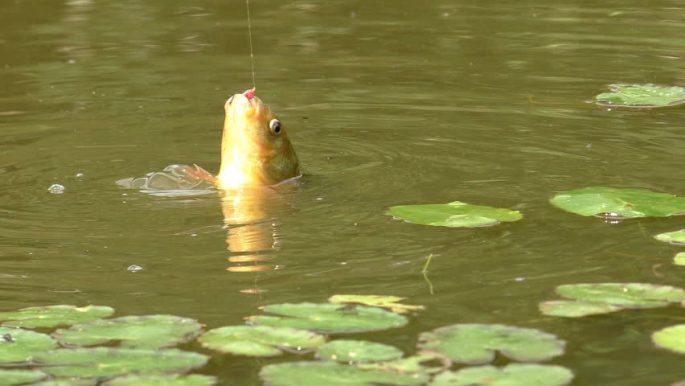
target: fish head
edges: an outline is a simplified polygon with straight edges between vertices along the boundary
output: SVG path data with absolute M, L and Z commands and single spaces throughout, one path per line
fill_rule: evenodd
M 242 93 L 231 96 L 225 103 L 225 118 L 223 131 L 221 157 L 221 166 L 217 181 L 219 188 L 226 189 L 237 188 L 247 185 L 272 185 L 300 175 L 298 159 L 282 123 L 251 89 Z

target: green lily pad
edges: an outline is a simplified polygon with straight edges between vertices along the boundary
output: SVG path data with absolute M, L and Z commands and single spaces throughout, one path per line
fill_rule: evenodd
M 194 375 L 167 375 L 145 376 L 127 376 L 114 379 L 103 384 L 103 386 L 188 386 L 211 386 L 217 384 L 217 379 L 212 376 L 192 374 Z
M 561 285 L 556 288 L 556 293 L 565 298 L 574 300 L 608 304 L 625 308 L 649 308 L 660 307 L 685 300 L 685 291 L 679 288 L 665 285 L 657 285 L 642 283 L 595 283 L 593 284 L 577 284 Z
M 416 355 L 405 358 L 381 362 L 358 363 L 357 366 L 363 369 L 370 369 L 379 370 L 387 372 L 410 374 L 414 374 L 418 377 L 427 377 L 431 374 L 439 373 L 451 367 L 452 362 L 440 354 L 433 352 L 428 352 L 424 351 L 416 354 Z
M 596 103 L 600 105 L 611 106 L 617 106 L 639 108 L 646 108 L 672 106 L 685 103 L 685 88 L 674 86 L 660 86 L 652 84 L 611 84 L 609 87 L 611 92 L 603 93 L 596 96 Z
M 387 214 L 411 223 L 434 226 L 453 227 L 479 227 L 496 225 L 502 222 L 512 222 L 520 220 L 523 216 L 520 212 L 507 209 L 489 207 L 485 206 L 472 205 L 457 201 L 445 204 L 406 205 L 390 207 Z
M 248 323 L 276 327 L 289 327 L 310 330 L 325 333 L 353 333 L 382 330 L 392 328 L 401 327 L 407 324 L 407 317 L 378 308 L 356 305 L 342 305 L 326 303 L 320 304 L 310 303 L 286 304 L 269 305 L 263 308 L 265 312 L 277 315 L 252 316 L 248 318 Z
M 518 361 L 530 362 L 547 360 L 563 354 L 565 342 L 552 335 L 539 330 L 496 324 L 456 324 L 420 334 L 419 347 L 425 350 L 437 352 L 459 363 L 476 364 L 482 364 L 490 362 L 494 359 L 496 350 L 508 358 Z
M 409 312 L 423 310 L 425 307 L 421 305 L 411 305 L 401 304 L 400 302 L 406 298 L 403 297 L 375 295 L 334 295 L 328 299 L 330 303 L 341 304 L 350 303 L 357 304 L 361 304 L 374 307 L 386 308 L 393 312 L 400 314 L 409 313 Z
M 331 360 L 344 363 L 371 362 L 395 360 L 401 358 L 403 355 L 402 351 L 392 346 L 372 342 L 356 340 L 336 340 L 325 344 L 320 347 L 317 352 L 317 358 L 327 360 Z
M 658 235 L 654 236 L 657 240 L 677 245 L 685 245 L 685 229 L 677 231 L 658 234 Z
M 168 315 L 152 315 L 148 316 L 129 316 L 112 319 L 102 319 L 75 325 L 68 329 L 59 329 L 52 335 L 63 344 L 81 346 L 91 346 L 116 341 L 123 347 L 148 348 L 155 348 L 170 347 L 180 343 L 192 340 L 200 333 L 202 327 L 196 320 Z
M 566 368 L 560 366 L 550 365 L 526 364 L 511 364 L 502 368 L 498 368 L 493 366 L 482 366 L 467 368 L 454 372 L 444 372 L 436 377 L 430 386 L 564 386 L 569 384 L 574 377 L 572 372 Z
M 35 354 L 52 350 L 57 347 L 57 342 L 52 339 L 49 335 L 20 329 L 16 328 L 0 327 L 0 363 L 23 362 L 27 362 L 31 360 Z
M 283 350 L 294 351 L 313 349 L 325 343 L 325 337 L 309 331 L 283 327 L 257 326 L 229 326 L 211 330 L 202 335 L 198 340 L 204 347 L 226 353 L 262 357 L 276 356 L 281 354 Z
M 48 376 L 44 372 L 33 370 L 24 370 L 4 369 L 0 369 L 0 386 L 6 386 L 23 385 L 36 382 L 42 380 Z
M 605 314 L 623 310 L 623 307 L 605 303 L 582 301 L 559 300 L 557 301 L 548 301 L 540 303 L 539 308 L 544 315 L 562 317 L 567 317 L 572 318 L 593 315 Z
M 561 192 L 556 195 L 550 200 L 551 204 L 563 210 L 584 216 L 595 216 L 604 218 L 615 219 L 651 217 L 665 217 L 685 214 L 685 197 L 680 197 L 664 193 L 658 193 L 643 189 L 631 189 L 604 187 L 590 187 Z
M 680 324 L 662 329 L 652 334 L 652 341 L 658 346 L 678 353 L 685 354 L 685 324 Z
M 110 316 L 115 312 L 112 308 L 104 306 L 92 306 L 78 307 L 70 305 L 54 305 L 56 306 L 34 307 L 25 308 L 17 311 L 7 312 L 0 312 L 0 317 L 3 326 L 13 327 L 36 328 L 43 327 L 48 328 L 60 326 L 69 326 L 77 323 L 81 323 Z
M 158 350 L 111 348 L 80 348 L 78 349 L 60 349 L 36 355 L 33 360 L 42 367 L 43 371 L 53 376 L 62 377 L 97 378 L 137 374 L 182 373 L 204 365 L 208 359 L 205 355 L 173 349 Z
M 678 252 L 674 257 L 674 264 L 680 266 L 685 266 L 685 252 Z
M 387 372 L 375 369 L 363 369 L 356 366 L 340 364 L 336 362 L 295 362 L 270 365 L 264 367 L 260 372 L 260 376 L 264 383 L 271 386 L 341 386 L 345 385 L 366 386 L 389 385 L 400 385 L 404 386 L 421 385 L 427 383 L 429 377 L 408 373 Z
M 70 379 L 53 379 L 31 384 L 33 386 L 95 386 L 98 382 L 94 380 Z

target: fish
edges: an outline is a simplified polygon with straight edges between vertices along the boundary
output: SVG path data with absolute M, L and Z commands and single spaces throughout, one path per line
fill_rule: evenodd
M 247 90 L 241 94 L 235 94 L 227 100 L 224 107 L 225 113 L 221 149 L 221 164 L 219 173 L 216 177 L 216 186 L 220 189 L 231 189 L 246 185 L 275 185 L 301 176 L 299 161 L 292 144 L 289 139 L 284 125 L 260 99 L 255 95 L 254 90 Z
M 285 126 L 255 93 L 255 89 L 249 89 L 244 92 L 232 95 L 224 104 L 225 115 L 221 145 L 221 160 L 219 173 L 215 176 L 198 165 L 188 165 L 176 164 L 167 166 L 163 171 L 148 173 L 145 177 L 121 179 L 115 183 L 120 186 L 141 191 L 155 195 L 185 195 L 206 194 L 215 188 L 221 190 L 234 190 L 246 187 L 272 186 L 296 179 L 302 176 L 298 158 L 288 137 Z

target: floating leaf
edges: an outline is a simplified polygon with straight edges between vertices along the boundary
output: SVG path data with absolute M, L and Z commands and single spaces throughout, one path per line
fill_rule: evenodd
M 566 317 L 574 318 L 575 317 L 582 317 L 592 315 L 606 314 L 622 310 L 623 307 L 605 303 L 582 301 L 575 301 L 559 300 L 557 301 L 548 301 L 540 303 L 539 308 L 542 313 L 549 316 Z
M 551 204 L 563 210 L 584 216 L 596 216 L 613 219 L 649 217 L 665 217 L 685 214 L 685 197 L 680 197 L 669 194 L 653 192 L 645 189 L 631 189 L 604 187 L 589 187 L 580 189 L 561 192 L 556 195 L 550 200 Z
M 15 328 L 0 327 L 0 363 L 17 362 L 26 362 L 31 360 L 35 354 L 52 350 L 57 347 L 57 343 L 49 335 Z
M 596 283 L 592 284 L 577 284 L 561 285 L 556 288 L 556 293 L 565 298 L 596 303 L 601 303 L 608 304 L 625 308 L 651 308 L 665 306 L 671 303 L 679 302 L 685 300 L 685 291 L 679 288 L 665 285 L 658 285 L 642 283 Z
M 321 304 L 308 303 L 290 304 L 283 304 L 271 305 L 264 307 L 264 311 L 279 316 L 250 316 L 247 321 L 252 324 L 279 327 L 288 327 L 311 330 L 326 333 L 352 333 L 381 330 L 405 326 L 408 321 L 404 316 L 377 308 L 357 305 L 340 305 L 327 303 Z
M 611 106 L 617 106 L 639 108 L 644 108 L 672 106 L 685 103 L 685 88 L 674 86 L 660 86 L 652 84 L 611 84 L 609 87 L 611 92 L 603 93 L 596 96 L 596 103 L 600 105 Z
M 151 315 L 149 316 L 130 316 L 111 319 L 105 319 L 97 320 L 87 323 L 75 325 L 68 329 L 59 329 L 52 335 L 64 344 L 82 346 L 90 346 L 117 340 L 122 347 L 151 348 L 171 347 L 179 343 L 190 341 L 200 333 L 202 327 L 196 320 L 168 315 Z
M 420 334 L 419 345 L 422 349 L 440 353 L 456 362 L 472 364 L 482 364 L 490 362 L 494 359 L 496 351 L 513 360 L 529 362 L 547 360 L 563 354 L 565 342 L 552 335 L 539 330 L 496 324 L 456 324 Z
M 95 386 L 98 382 L 94 380 L 70 379 L 53 379 L 31 384 L 33 386 Z
M 211 376 L 194 374 L 192 375 L 167 375 L 145 376 L 128 376 L 117 378 L 103 384 L 103 386 L 188 386 L 210 386 L 215 385 L 217 381 L 215 377 Z
M 40 371 L 30 370 L 0 369 L 0 386 L 6 386 L 23 385 L 36 382 L 41 380 L 47 377 L 47 374 Z
M 677 231 L 658 234 L 658 235 L 654 236 L 657 240 L 677 245 L 685 245 L 685 229 Z
M 445 204 L 406 205 L 390 207 L 387 214 L 403 219 L 408 222 L 418 224 L 435 226 L 454 227 L 477 227 L 497 225 L 501 222 L 511 222 L 520 220 L 523 216 L 520 212 L 507 209 L 489 207 L 485 206 L 472 205 L 457 201 Z
M 327 360 L 331 360 L 346 363 L 386 361 L 402 358 L 403 352 L 392 346 L 372 342 L 356 340 L 336 340 L 325 344 L 318 348 L 317 358 Z
M 674 264 L 677 265 L 681 266 L 685 266 L 685 252 L 678 252 L 674 257 Z
M 325 343 L 325 337 L 309 331 L 283 327 L 257 326 L 229 326 L 211 330 L 202 335 L 199 340 L 204 347 L 226 353 L 261 357 L 276 356 L 281 354 L 283 350 L 307 350 L 315 348 Z
M 388 385 L 421 385 L 427 383 L 428 377 L 411 373 L 407 374 L 370 369 L 364 369 L 351 365 L 345 365 L 334 362 L 292 362 L 265 366 L 260 372 L 260 376 L 264 383 L 273 386 L 341 386 L 346 385 L 365 386 Z
M 685 324 L 674 325 L 660 330 L 652 334 L 652 341 L 658 346 L 678 353 L 685 354 Z
M 467 368 L 454 372 L 444 372 L 436 377 L 430 386 L 562 386 L 567 385 L 573 380 L 573 373 L 566 368 L 560 366 L 550 365 L 526 364 L 510 364 L 502 368 L 498 368 L 493 366 L 482 366 Z
M 60 326 L 69 326 L 77 323 L 81 323 L 110 316 L 115 312 L 112 308 L 104 306 L 92 306 L 78 307 L 70 305 L 54 305 L 56 306 L 36 307 L 31 307 L 11 312 L 0 312 L 0 317 L 3 326 L 33 328 L 43 327 L 48 328 Z
M 400 302 L 406 298 L 402 297 L 377 295 L 334 295 L 329 298 L 329 302 L 337 304 L 351 303 L 383 308 L 389 309 L 393 312 L 400 314 L 423 310 L 425 307 L 421 305 L 411 305 L 401 304 Z
M 451 361 L 440 354 L 432 352 L 428 352 L 424 351 L 412 356 L 405 358 L 382 362 L 361 363 L 357 364 L 358 368 L 379 370 L 387 372 L 404 373 L 404 374 L 411 373 L 419 377 L 427 377 L 431 374 L 439 373 L 447 369 L 452 365 Z
M 205 364 L 207 360 L 206 355 L 172 349 L 158 350 L 111 348 L 83 348 L 79 349 L 62 349 L 36 355 L 34 359 L 37 364 L 44 366 L 42 370 L 51 375 L 61 377 L 71 377 L 90 378 L 111 377 L 142 373 L 146 374 L 167 373 L 182 373 Z

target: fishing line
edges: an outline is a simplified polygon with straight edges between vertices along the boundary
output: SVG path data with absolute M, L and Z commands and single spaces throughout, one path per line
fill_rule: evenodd
M 253 45 L 252 31 L 251 22 L 250 11 L 249 0 L 246 0 L 247 17 L 250 49 L 251 66 L 253 85 L 253 91 L 256 91 L 255 63 Z

